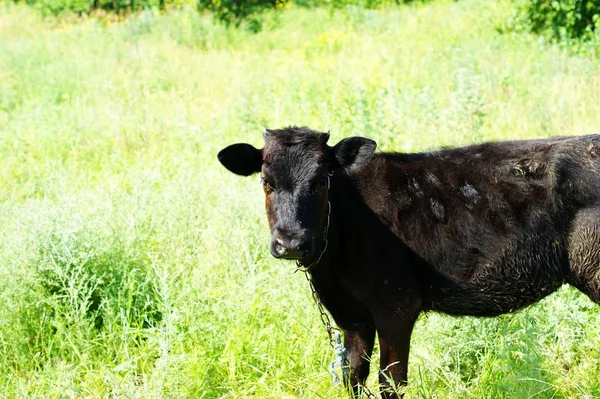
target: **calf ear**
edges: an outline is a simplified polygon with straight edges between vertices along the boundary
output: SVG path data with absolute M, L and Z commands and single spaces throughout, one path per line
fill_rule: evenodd
M 356 170 L 369 162 L 377 146 L 376 142 L 370 139 L 359 137 L 352 137 L 341 140 L 338 144 L 336 144 L 333 148 L 335 158 L 339 166 L 352 171 Z
M 249 144 L 239 143 L 228 146 L 218 153 L 218 158 L 222 165 L 230 171 L 236 174 L 244 176 L 248 176 L 261 170 L 262 162 L 262 151 L 257 149 Z

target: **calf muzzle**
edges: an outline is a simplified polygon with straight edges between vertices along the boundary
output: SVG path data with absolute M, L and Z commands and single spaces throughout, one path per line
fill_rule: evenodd
M 289 234 L 284 234 L 276 228 L 273 234 L 271 245 L 271 254 L 276 258 L 280 259 L 299 260 L 304 259 L 312 255 L 314 251 L 314 246 L 312 236 L 307 235 L 305 231 Z

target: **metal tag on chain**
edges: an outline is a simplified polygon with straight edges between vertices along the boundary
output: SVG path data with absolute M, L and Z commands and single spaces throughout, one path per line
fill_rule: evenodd
M 329 371 L 332 377 L 332 381 L 334 386 L 340 385 L 340 378 L 336 372 L 336 368 L 340 367 L 342 370 L 342 378 L 347 379 L 349 371 L 349 364 L 347 356 L 347 351 L 342 342 L 341 338 L 341 334 L 339 330 L 333 330 L 331 340 L 333 343 L 333 348 L 336 358 L 331 362 L 329 367 Z

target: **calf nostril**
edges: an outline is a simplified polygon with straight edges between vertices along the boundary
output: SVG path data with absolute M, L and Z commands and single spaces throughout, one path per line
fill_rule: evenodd
M 311 244 L 308 242 L 304 242 L 306 243 L 302 243 L 296 246 L 295 250 L 303 255 L 307 255 L 310 254 L 311 250 Z
M 287 253 L 287 248 L 284 247 L 286 246 L 283 246 L 281 241 L 280 240 L 276 240 L 275 251 L 280 257 L 283 256 L 285 256 Z

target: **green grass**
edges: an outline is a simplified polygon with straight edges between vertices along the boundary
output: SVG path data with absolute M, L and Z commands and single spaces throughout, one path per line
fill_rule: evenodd
M 0 13 L 0 396 L 11 398 L 245 398 L 344 398 L 343 388 L 332 386 L 327 370 L 332 354 L 307 284 L 292 263 L 272 260 L 267 252 L 268 234 L 258 179 L 234 177 L 218 164 L 215 153 L 228 144 L 244 140 L 260 147 L 263 128 L 298 124 L 331 131 L 331 143 L 354 134 L 376 139 L 381 150 L 415 151 L 490 140 L 599 132 L 600 128 L 600 60 L 549 44 L 531 35 L 498 32 L 513 11 L 508 1 L 460 0 L 371 11 L 349 8 L 343 11 L 288 9 L 279 16 L 268 15 L 264 31 L 256 35 L 223 28 L 189 10 L 162 16 L 147 12 L 116 25 L 87 19 L 76 25 L 43 19 L 27 8 L 4 5 Z M 566 289 L 519 313 L 492 319 L 456 318 L 431 313 L 420 317 L 413 338 L 407 398 L 600 398 L 600 309 L 571 288 Z M 376 365 L 368 383 L 375 390 Z

